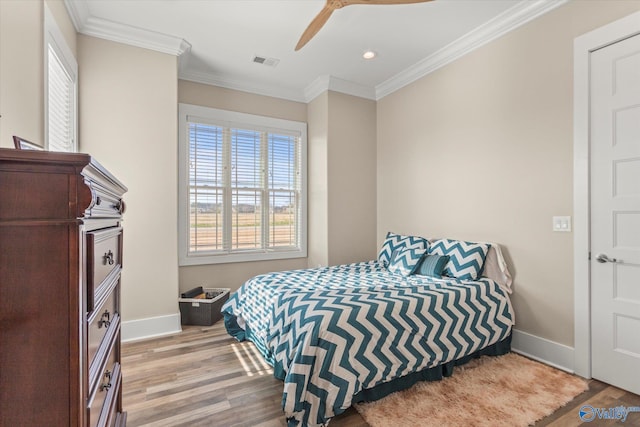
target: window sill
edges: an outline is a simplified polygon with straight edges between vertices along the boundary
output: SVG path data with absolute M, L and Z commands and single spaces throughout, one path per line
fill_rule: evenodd
M 237 263 L 245 262 L 277 260 L 288 259 L 307 258 L 307 250 L 292 250 L 288 251 L 250 252 L 215 255 L 210 254 L 179 256 L 179 266 L 203 265 L 212 264 Z

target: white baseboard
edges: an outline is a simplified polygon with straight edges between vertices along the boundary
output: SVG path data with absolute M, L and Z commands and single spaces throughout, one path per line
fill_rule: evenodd
M 127 321 L 122 322 L 121 331 L 121 342 L 129 342 L 169 335 L 181 332 L 181 322 L 180 313 L 175 314 Z
M 574 348 L 545 339 L 513 328 L 512 337 L 512 351 L 522 355 L 570 373 L 574 373 Z

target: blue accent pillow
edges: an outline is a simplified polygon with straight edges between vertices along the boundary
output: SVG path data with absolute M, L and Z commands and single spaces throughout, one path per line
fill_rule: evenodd
M 428 254 L 433 255 L 446 255 L 450 258 L 442 274 L 462 280 L 475 280 L 482 275 L 484 264 L 490 245 L 482 243 L 477 243 L 445 239 L 441 239 L 431 243 Z
M 430 255 L 426 254 L 422 259 L 422 261 L 416 269 L 414 273 L 418 275 L 429 276 L 439 278 L 441 278 L 443 272 L 446 265 L 449 261 L 449 256 L 443 255 Z
M 426 254 L 427 248 L 415 248 L 411 249 L 403 248 L 393 252 L 388 268 L 388 271 L 396 274 L 400 274 L 404 276 L 408 276 L 414 273 L 422 258 Z
M 397 250 L 405 248 L 410 249 L 423 249 L 427 250 L 429 248 L 429 244 L 427 240 L 421 237 L 415 236 L 407 236 L 388 232 L 385 241 L 384 241 L 378 256 L 378 260 L 386 266 L 389 265 L 393 253 Z

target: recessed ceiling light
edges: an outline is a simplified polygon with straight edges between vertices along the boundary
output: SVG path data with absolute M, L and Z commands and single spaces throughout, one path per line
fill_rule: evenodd
M 377 54 L 373 51 L 369 50 L 363 53 L 363 58 L 366 59 L 371 59 L 375 58 Z

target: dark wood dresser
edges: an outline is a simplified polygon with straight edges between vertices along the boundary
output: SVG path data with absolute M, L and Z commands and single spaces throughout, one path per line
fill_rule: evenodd
M 126 426 L 126 415 L 122 407 L 122 378 L 120 364 L 120 278 L 122 266 L 122 217 L 126 187 L 89 155 L 0 149 L 0 426 Z

